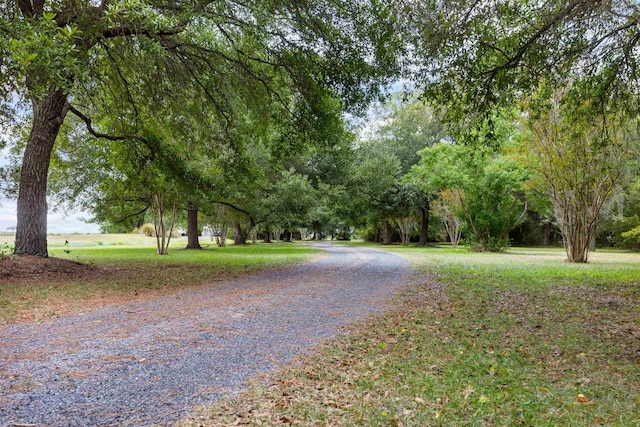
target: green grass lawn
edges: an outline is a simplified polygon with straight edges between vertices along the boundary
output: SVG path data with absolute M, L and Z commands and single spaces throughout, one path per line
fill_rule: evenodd
M 185 250 L 186 241 L 174 240 L 171 244 L 168 256 L 157 256 L 155 245 L 133 246 L 129 245 L 119 246 L 94 246 L 72 247 L 68 249 L 61 247 L 51 247 L 49 255 L 95 265 L 172 265 L 177 266 L 182 265 L 205 266 L 211 269 L 223 269 L 232 272 L 237 272 L 300 261 L 318 252 L 317 250 L 294 243 L 280 243 L 237 246 L 231 245 L 221 248 L 211 245 L 200 250 Z
M 304 356 L 297 367 L 284 369 L 266 382 L 257 380 L 247 392 L 201 412 L 183 425 L 226 425 L 236 422 L 258 425 L 292 424 L 297 425 L 427 426 L 492 425 L 556 426 L 640 426 L 640 254 L 615 251 L 597 251 L 589 264 L 568 264 L 561 249 L 512 249 L 505 253 L 473 253 L 463 249 L 372 246 L 406 256 L 413 261 L 416 271 L 413 290 L 400 299 L 397 310 L 358 327 L 350 336 L 328 343 L 311 356 Z

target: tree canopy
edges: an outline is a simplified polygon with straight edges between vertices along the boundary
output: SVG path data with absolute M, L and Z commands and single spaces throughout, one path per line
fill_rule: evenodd
M 217 116 L 217 126 L 211 132 L 231 140 L 237 121 L 247 107 L 261 115 L 280 115 L 288 118 L 289 127 L 312 132 L 324 123 L 326 95 L 339 95 L 345 106 L 360 108 L 379 84 L 397 71 L 395 56 L 402 46 L 395 30 L 394 16 L 384 4 L 376 2 L 333 2 L 318 0 L 291 3 L 266 1 L 242 2 L 127 0 L 78 1 L 17 0 L 4 3 L 0 10 L 0 98 L 4 112 L 17 96 L 30 102 L 31 126 L 21 166 L 16 243 L 16 253 L 46 255 L 46 192 L 49 161 L 59 130 L 69 112 L 81 120 L 93 136 L 115 140 L 164 143 L 155 133 L 154 105 L 175 107 L 174 114 L 159 119 L 178 120 L 195 111 L 171 102 L 183 92 L 194 98 L 192 105 Z
M 576 100 L 591 98 L 597 100 L 593 105 L 595 110 L 621 106 L 638 112 L 638 63 L 640 59 L 640 7 L 635 1 L 617 0 L 528 0 L 518 1 L 494 0 L 487 1 L 455 0 L 443 2 L 429 2 L 428 6 L 411 8 L 410 16 L 415 55 L 418 59 L 419 77 L 424 84 L 426 96 L 450 105 L 459 119 L 467 115 L 483 116 L 493 104 L 511 105 L 520 98 L 536 89 L 541 82 L 549 82 L 557 88 L 573 84 L 568 98 Z
M 240 242 L 259 224 L 285 229 L 309 227 L 319 236 L 360 226 L 388 243 L 399 234 L 404 244 L 413 238 L 421 217 L 420 244 L 427 244 L 431 210 L 442 221 L 453 244 L 462 238 L 481 249 L 500 249 L 508 244 L 513 226 L 526 220 L 551 223 L 550 205 L 525 189 L 552 196 L 528 178 L 562 164 L 574 173 L 569 157 L 583 157 L 583 164 L 602 166 L 624 127 L 639 115 L 640 6 L 630 0 L 510 0 L 410 2 L 304 0 L 300 2 L 267 1 L 63 0 L 14 0 L 0 4 L 0 119 L 4 122 L 15 116 L 27 130 L 13 148 L 23 159 L 0 172 L 3 180 L 19 173 L 16 254 L 46 255 L 47 188 L 60 198 L 90 206 L 99 219 L 140 218 L 145 212 L 187 208 L 197 229 L 198 208 L 232 219 Z M 371 138 L 357 140 L 349 131 L 343 113 L 361 111 L 402 74 L 420 92 L 391 96 Z M 527 164 L 528 154 L 542 153 L 541 141 L 549 134 L 569 148 L 564 160 L 538 155 L 543 165 Z M 562 110 L 561 120 L 553 121 L 543 102 L 555 95 Z M 522 136 L 515 122 L 532 119 L 528 135 Z M 561 176 L 546 181 L 545 188 L 561 185 Z M 589 220 L 593 236 L 598 214 Z

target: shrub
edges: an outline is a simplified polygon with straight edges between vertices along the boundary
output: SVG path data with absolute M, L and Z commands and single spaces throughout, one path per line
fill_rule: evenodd
M 13 253 L 15 248 L 14 245 L 10 244 L 5 242 L 6 243 L 0 244 L 0 256 L 9 255 Z
M 635 249 L 640 250 L 640 225 L 626 232 L 623 232 L 622 235 L 623 241 L 625 246 L 631 248 Z
M 153 224 L 149 223 L 146 223 L 141 226 L 139 230 L 140 234 L 143 234 L 150 237 L 155 237 L 155 228 Z

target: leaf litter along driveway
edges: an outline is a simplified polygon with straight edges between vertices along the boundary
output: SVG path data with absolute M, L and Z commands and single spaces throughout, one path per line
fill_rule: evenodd
M 290 361 L 292 357 L 339 333 L 345 326 L 385 309 L 395 293 L 407 286 L 410 274 L 407 261 L 395 255 L 370 249 L 317 243 L 313 245 L 328 251 L 328 256 L 312 262 L 215 283 L 173 294 L 96 310 L 39 324 L 21 324 L 0 327 L 0 425 L 30 424 L 47 426 L 166 425 L 189 413 L 193 406 L 205 404 L 239 390 L 247 379 L 272 370 Z

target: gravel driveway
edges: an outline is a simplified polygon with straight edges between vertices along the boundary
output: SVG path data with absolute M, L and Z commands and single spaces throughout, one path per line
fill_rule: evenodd
M 207 403 L 241 389 L 245 380 L 283 365 L 322 340 L 340 333 L 341 328 L 384 308 L 390 297 L 408 283 L 409 271 L 406 261 L 397 256 L 369 249 L 318 243 L 313 246 L 329 251 L 329 255 L 313 262 L 220 282 L 174 294 L 101 309 L 40 324 L 24 324 L 0 327 L 0 425 L 27 425 L 86 426 L 169 424 L 188 413 L 193 406 Z

